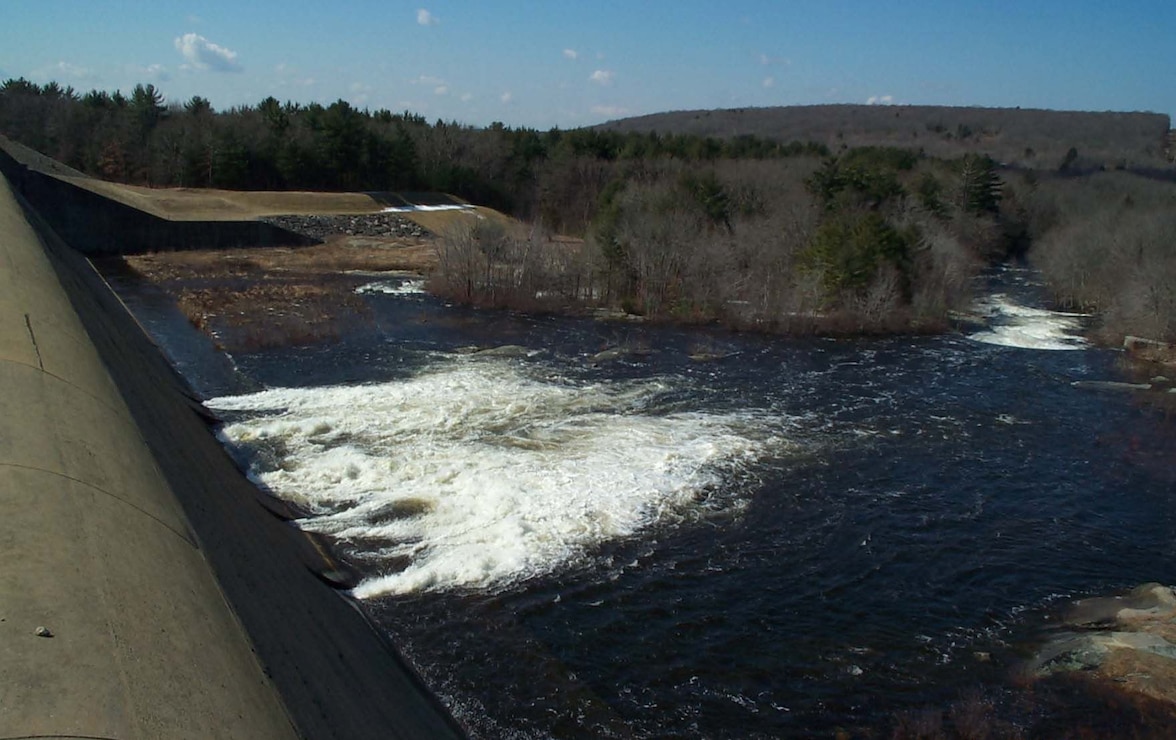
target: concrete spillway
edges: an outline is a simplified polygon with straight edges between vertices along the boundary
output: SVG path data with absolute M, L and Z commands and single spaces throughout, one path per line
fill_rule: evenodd
M 273 504 L 242 477 L 211 433 L 180 379 L 86 260 L 62 242 L 5 178 L 0 178 L 0 554 L 0 737 L 188 738 L 367 737 L 454 737 L 461 733 L 391 646 L 350 602 L 327 584 L 332 564 L 305 536 L 273 514 Z

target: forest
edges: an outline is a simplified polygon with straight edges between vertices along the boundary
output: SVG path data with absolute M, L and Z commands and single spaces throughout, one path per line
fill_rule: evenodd
M 1043 270 L 1058 304 L 1098 314 L 1097 335 L 1112 343 L 1129 334 L 1176 340 L 1176 186 L 1164 149 L 1168 117 L 1149 114 L 1063 114 L 975 109 L 925 109 L 862 114 L 855 105 L 797 111 L 805 125 L 769 127 L 757 115 L 717 110 L 727 133 L 693 132 L 685 122 L 712 116 L 681 113 L 660 129 L 648 118 L 566 131 L 431 122 L 410 112 L 358 109 L 342 100 L 326 105 L 266 100 L 217 112 L 204 97 L 169 103 L 153 85 L 139 85 L 130 93 L 77 90 L 18 79 L 0 84 L 0 133 L 86 174 L 149 187 L 208 187 L 251 190 L 442 191 L 507 212 L 522 223 L 516 230 L 484 223 L 442 237 L 431 289 L 468 304 L 551 311 L 607 309 L 654 319 L 710 323 L 757 331 L 836 333 L 942 331 L 970 299 L 972 284 L 987 266 L 1009 258 L 1026 259 Z M 892 120 L 902 115 L 911 140 L 895 140 Z M 743 118 L 756 123 L 743 128 L 729 122 Z M 1033 125 L 1052 121 L 1057 134 Z M 799 131 L 806 139 L 772 135 Z
M 699 111 L 674 111 L 611 121 L 597 128 L 620 133 L 657 131 L 706 136 L 741 134 L 821 142 L 830 147 L 891 146 L 916 149 L 935 157 L 954 158 L 970 153 L 988 154 L 999 162 L 1020 168 L 1055 169 L 1065 160 L 1067 169 L 1164 167 L 1170 122 L 1168 115 L 1140 112 L 1095 112 L 1005 108 L 839 104 Z

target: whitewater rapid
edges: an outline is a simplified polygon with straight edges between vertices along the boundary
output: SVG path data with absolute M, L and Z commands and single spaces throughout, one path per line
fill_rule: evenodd
M 414 278 L 412 279 L 386 280 L 369 282 L 355 288 L 354 292 L 359 295 L 370 294 L 381 294 L 397 296 L 414 296 L 426 294 L 424 278 Z
M 374 384 L 274 390 L 209 400 L 208 407 L 242 417 L 222 428 L 222 439 L 249 459 L 252 479 L 311 512 L 299 525 L 357 545 L 379 565 L 354 591 L 361 598 L 426 590 L 501 588 L 578 563 L 604 544 L 654 526 L 739 510 L 744 501 L 733 483 L 755 460 L 784 449 L 783 420 L 751 411 L 716 413 L 668 408 L 659 403 L 674 383 L 664 379 L 581 384 L 543 375 L 520 361 L 452 357 L 413 378 Z
M 1082 319 L 1087 318 L 1085 314 L 1060 312 L 1025 306 L 1004 293 L 997 293 L 978 300 L 972 309 L 973 313 L 985 319 L 989 325 L 985 330 L 971 335 L 971 339 L 989 344 L 1027 349 L 1048 350 L 1080 350 L 1088 347 L 1088 342 L 1078 334 L 1082 328 Z

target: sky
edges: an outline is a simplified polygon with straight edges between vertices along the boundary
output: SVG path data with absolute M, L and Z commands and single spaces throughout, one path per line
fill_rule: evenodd
M 912 104 L 1176 113 L 1176 2 L 1085 0 L 945 0 L 724 0 L 545 0 L 446 0 L 325 2 L 121 0 L 0 0 L 0 80 L 19 76 L 42 84 L 52 80 L 82 92 L 93 89 L 130 91 L 137 83 L 151 83 L 174 103 L 203 95 L 218 111 L 271 97 L 300 103 L 346 101 L 359 108 L 386 109 L 478 126 L 495 122 L 541 129 L 578 127 L 624 117 L 664 111 L 831 103 Z

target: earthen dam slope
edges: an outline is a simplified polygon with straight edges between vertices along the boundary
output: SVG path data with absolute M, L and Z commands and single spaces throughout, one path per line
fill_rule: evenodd
M 0 181 L 0 553 L 0 737 L 122 738 L 457 738 L 462 732 L 386 639 L 337 587 L 340 578 L 331 559 L 283 518 L 283 508 L 247 482 L 216 440 L 198 402 L 87 260 L 41 216 L 45 188 L 9 158 Z

